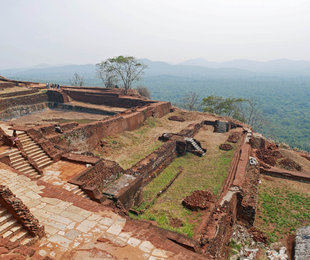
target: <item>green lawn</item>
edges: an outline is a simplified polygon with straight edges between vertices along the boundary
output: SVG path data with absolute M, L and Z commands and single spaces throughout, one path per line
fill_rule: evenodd
M 259 202 L 258 211 L 255 223 L 255 226 L 264 232 L 268 237 L 270 242 L 275 242 L 282 239 L 295 231 L 297 227 L 305 225 L 310 223 L 310 196 L 298 189 L 298 185 L 308 185 L 308 189 L 310 188 L 310 184 L 301 184 L 297 182 L 295 185 L 290 185 L 284 181 L 276 179 L 276 182 L 263 178 L 259 191 Z
M 150 204 L 154 204 L 141 215 L 137 217 L 157 222 L 158 226 L 185 234 L 190 237 L 193 237 L 195 227 L 200 221 L 199 217 L 201 213 L 193 212 L 183 207 L 181 203 L 184 198 L 196 190 L 211 190 L 215 196 L 220 194 L 218 194 L 227 176 L 231 160 L 232 160 L 236 146 L 234 144 L 234 149 L 230 151 L 223 151 L 219 150 L 215 153 L 211 153 L 201 157 L 188 153 L 184 156 L 176 158 L 163 172 L 144 188 L 143 193 L 144 203 L 138 209 L 143 209 Z M 182 167 L 183 171 L 181 174 L 170 187 L 162 196 L 155 200 L 156 193 L 166 186 L 169 182 L 178 172 L 178 167 Z M 181 220 L 183 226 L 177 227 L 172 227 L 169 222 L 174 218 Z

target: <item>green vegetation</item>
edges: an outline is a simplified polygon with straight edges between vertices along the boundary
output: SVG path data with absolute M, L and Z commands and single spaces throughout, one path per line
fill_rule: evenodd
M 156 118 L 149 118 L 144 122 L 143 126 L 136 130 L 132 131 L 127 131 L 116 136 L 110 136 L 102 139 L 105 144 L 105 148 L 110 150 L 109 151 L 110 156 L 104 156 L 108 159 L 115 160 L 118 164 L 125 169 L 132 167 L 136 163 L 160 147 L 163 143 L 157 140 L 151 140 L 148 135 L 150 131 L 154 128 L 163 124 Z M 97 153 L 99 156 L 101 155 Z
M 310 196 L 304 193 L 295 191 L 299 188 L 292 189 L 289 185 L 285 185 L 277 187 L 272 187 L 268 181 L 264 180 L 260 188 L 259 193 L 259 200 L 258 215 L 256 219 L 255 225 L 267 235 L 270 242 L 275 242 L 292 233 L 297 227 L 308 224 L 310 223 Z
M 97 71 L 99 76 L 102 80 L 105 86 L 109 88 L 110 87 L 114 87 L 119 80 L 121 82 L 126 94 L 131 87 L 133 83 L 139 80 L 142 76 L 147 66 L 140 62 L 133 56 L 117 56 L 119 57 L 110 58 L 103 61 L 97 64 Z
M 228 245 L 231 249 L 231 255 L 235 254 L 239 252 L 240 252 L 241 248 L 242 248 L 242 244 L 240 243 L 238 243 L 232 239 Z
M 310 140 L 310 104 L 309 100 L 310 94 L 310 79 L 301 77 L 299 78 L 285 78 L 268 76 L 264 77 L 257 77 L 238 79 L 240 78 L 190 78 L 170 76 L 155 76 L 146 78 L 140 83 L 148 86 L 154 100 L 166 100 L 178 105 L 189 90 L 198 93 L 201 100 L 205 97 L 212 95 L 227 97 L 232 97 L 258 100 L 257 101 L 265 121 L 258 129 L 265 137 L 273 139 L 280 142 L 284 142 L 288 144 L 292 147 L 296 147 L 310 152 L 310 144 L 308 140 Z
M 175 231 L 186 235 L 192 237 L 194 233 L 194 229 L 201 220 L 201 212 L 193 212 L 183 207 L 181 203 L 186 196 L 191 195 L 194 190 L 208 190 L 212 191 L 214 195 L 218 195 L 227 176 L 231 160 L 232 160 L 236 146 L 236 143 L 233 150 L 229 151 L 223 151 L 219 150 L 216 152 L 202 157 L 198 157 L 188 152 L 185 156 L 176 158 L 166 169 L 149 184 L 147 185 L 143 191 L 144 202 L 137 210 L 143 210 L 151 205 L 143 214 L 134 217 L 136 218 L 154 221 L 161 227 L 166 229 Z M 181 174 L 164 194 L 157 199 L 155 198 L 157 193 L 168 184 L 173 177 L 177 174 L 179 166 L 183 168 L 183 172 Z M 179 227 L 172 224 L 175 218 L 182 223 Z
M 310 80 L 309 73 L 303 73 L 299 70 L 289 72 L 289 70 L 275 74 L 267 73 L 268 69 L 263 73 L 252 74 L 230 71 L 217 70 L 192 66 L 177 66 L 143 60 L 148 66 L 143 80 L 136 83 L 136 86 L 142 85 L 147 87 L 151 94 L 154 100 L 160 100 L 169 101 L 175 104 L 180 104 L 186 93 L 191 92 L 198 93 L 200 100 L 211 95 L 250 99 L 255 99 L 258 101 L 260 110 L 263 112 L 263 116 L 266 120 L 259 130 L 265 137 L 289 144 L 292 147 L 297 147 L 310 152 L 310 104 L 309 100 L 310 94 Z M 90 86 L 99 86 L 103 84 L 100 79 L 94 77 L 95 65 L 81 65 L 80 67 L 76 66 L 67 66 L 65 71 L 63 67 L 53 67 L 52 72 L 48 67 L 47 69 L 6 72 L 0 73 L 7 77 L 19 80 L 25 80 L 37 82 L 59 82 L 59 84 L 70 84 L 68 76 L 75 72 L 77 72 L 83 76 L 85 80 L 85 85 Z

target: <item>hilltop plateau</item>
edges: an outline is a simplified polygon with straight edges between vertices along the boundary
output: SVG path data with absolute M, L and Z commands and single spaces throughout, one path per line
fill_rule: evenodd
M 174 106 L 169 102 L 152 100 L 140 96 L 134 89 L 125 94 L 120 88 L 78 87 L 65 85 L 58 88 L 51 88 L 41 83 L 12 80 L 0 76 L 0 252 L 9 259 L 87 259 L 271 259 L 290 259 L 294 257 L 310 257 L 306 249 L 309 244 L 310 204 L 310 154 L 278 144 L 253 131 L 252 127 L 231 118 L 208 113 L 187 111 Z

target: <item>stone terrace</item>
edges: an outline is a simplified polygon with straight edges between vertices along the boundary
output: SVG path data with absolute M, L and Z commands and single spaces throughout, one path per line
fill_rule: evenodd
M 5 165 L 1 164 L 0 171 L 0 177 L 1 183 L 8 186 L 16 196 L 20 198 L 45 228 L 47 236 L 37 242 L 35 246 L 41 256 L 47 256 L 57 259 L 80 259 L 101 257 L 105 259 L 134 259 L 180 259 L 172 253 L 155 247 L 150 241 L 138 239 L 132 236 L 131 232 L 121 232 L 127 220 L 98 204 L 68 192 L 58 187 L 55 187 L 42 181 L 32 181 L 28 178 L 15 172 Z

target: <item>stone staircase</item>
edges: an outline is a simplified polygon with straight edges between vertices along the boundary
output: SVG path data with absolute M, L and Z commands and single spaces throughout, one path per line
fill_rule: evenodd
M 62 187 L 68 191 L 72 192 L 72 193 L 89 199 L 89 198 L 82 189 L 79 188 L 79 186 L 69 183 L 67 183 Z
M 39 145 L 35 142 L 25 133 L 22 133 L 18 135 L 19 139 L 23 146 L 23 148 L 26 154 L 32 158 L 38 166 L 39 168 L 43 168 L 52 163 L 52 160 Z
M 21 244 L 26 245 L 30 243 L 34 238 L 29 234 L 27 230 L 25 230 L 23 226 L 17 222 L 17 221 L 0 203 L 0 237 L 3 236 L 3 238 L 6 238 L 13 242 L 19 241 Z
M 9 155 L 11 163 L 11 166 L 15 169 L 21 172 L 22 172 L 28 176 L 34 178 L 38 178 L 41 176 L 29 163 L 21 154 L 21 152 L 17 149 L 15 148 L 10 151 Z
M 205 154 L 205 153 L 201 148 L 195 141 L 193 138 L 186 137 L 185 140 L 186 141 L 190 142 L 191 144 L 195 149 L 195 150 L 200 152 L 203 157 Z

